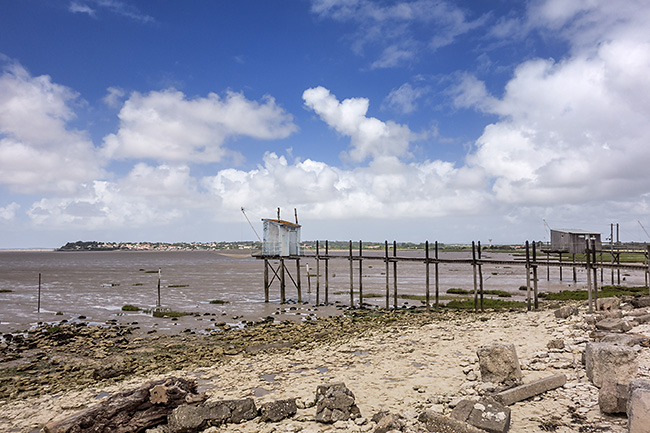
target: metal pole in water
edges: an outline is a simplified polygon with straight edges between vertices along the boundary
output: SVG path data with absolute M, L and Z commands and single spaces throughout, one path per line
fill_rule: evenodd
M 161 268 L 159 268 L 158 273 L 157 293 L 157 307 L 161 307 Z
M 41 288 L 42 276 L 40 272 L 39 274 L 38 295 L 37 313 L 41 314 L 40 313 L 41 299 Z

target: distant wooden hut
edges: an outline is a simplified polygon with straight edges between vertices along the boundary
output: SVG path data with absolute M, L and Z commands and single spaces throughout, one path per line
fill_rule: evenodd
M 593 240 L 595 245 L 595 251 L 602 251 L 601 234 L 578 229 L 551 229 L 551 243 L 549 252 L 578 254 L 586 252 L 586 240 Z
M 263 223 L 263 241 L 262 256 L 278 256 L 282 257 L 293 256 L 298 256 L 301 254 L 300 247 L 300 235 L 301 225 L 284 220 L 276 219 L 262 219 Z

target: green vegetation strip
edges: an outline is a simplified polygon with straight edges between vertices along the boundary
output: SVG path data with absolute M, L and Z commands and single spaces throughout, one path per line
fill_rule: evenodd
M 482 292 L 486 295 L 494 295 L 500 297 L 511 297 L 512 295 L 511 293 L 501 290 L 494 290 L 485 290 Z M 456 288 L 451 288 L 446 291 L 448 294 L 469 295 L 473 294 L 473 291 L 464 289 Z
M 526 308 L 527 304 L 525 302 L 515 301 L 506 301 L 498 299 L 493 299 L 487 298 L 483 300 L 484 308 L 497 310 L 510 309 L 521 309 Z M 452 300 L 442 306 L 448 309 L 452 309 L 473 310 L 475 306 L 474 299 L 466 299 L 462 300 Z
M 634 296 L 643 294 L 647 294 L 649 290 L 647 286 L 632 287 L 614 286 L 604 286 L 598 290 L 598 296 L 602 298 L 620 296 Z M 540 293 L 539 296 L 546 300 L 588 300 L 588 290 L 565 290 L 557 293 Z
M 0 289 L 0 293 L 9 293 L 14 291 L 10 289 Z
M 142 310 L 138 307 L 133 305 L 127 304 L 122 307 L 122 311 L 139 311 Z
M 153 311 L 153 317 L 164 318 L 169 318 L 180 317 L 192 314 L 192 313 L 181 312 L 171 311 Z
M 217 304 L 221 305 L 224 304 L 228 304 L 229 302 L 227 301 L 215 299 L 210 301 L 210 304 Z

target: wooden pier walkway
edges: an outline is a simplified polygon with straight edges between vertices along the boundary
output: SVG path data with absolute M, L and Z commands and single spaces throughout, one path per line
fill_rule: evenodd
M 538 267 L 546 267 L 548 280 L 550 268 L 559 268 L 561 281 L 563 268 L 571 268 L 573 272 L 573 281 L 576 282 L 576 268 L 586 269 L 587 279 L 589 308 L 592 309 L 598 297 L 598 269 L 603 282 L 603 269 L 612 269 L 612 284 L 614 284 L 614 270 L 618 271 L 618 281 L 620 285 L 620 271 L 644 271 L 646 287 L 650 274 L 650 266 L 647 261 L 650 254 L 650 246 L 646 246 L 645 251 L 634 251 L 645 255 L 645 263 L 633 263 L 603 262 L 602 257 L 603 251 L 596 251 L 588 246 L 584 261 L 577 261 L 573 253 L 570 261 L 562 260 L 564 254 L 560 253 L 553 255 L 548 251 L 538 254 L 537 243 L 527 241 L 520 257 L 510 260 L 497 260 L 483 257 L 480 243 L 472 242 L 471 258 L 441 258 L 439 252 L 438 243 L 434 242 L 431 246 L 426 241 L 423 256 L 417 257 L 398 255 L 397 244 L 394 240 L 390 248 L 387 240 L 384 244 L 384 251 L 380 252 L 376 249 L 363 251 L 363 242 L 354 243 L 350 240 L 348 251 L 329 252 L 329 241 L 324 241 L 324 250 L 317 240 L 315 252 L 298 255 L 280 256 L 258 255 L 254 257 L 264 260 L 264 290 L 265 302 L 269 302 L 269 290 L 276 278 L 280 284 L 280 303 L 286 303 L 286 293 L 287 277 L 297 289 L 298 302 L 302 302 L 301 271 L 301 260 L 313 259 L 316 263 L 316 275 L 307 274 L 308 282 L 311 288 L 311 276 L 316 276 L 316 305 L 321 304 L 321 275 L 324 280 L 324 304 L 329 304 L 329 260 L 349 260 L 349 279 L 350 307 L 363 307 L 363 261 L 385 262 L 385 308 L 389 309 L 392 288 L 393 308 L 398 308 L 398 262 L 415 262 L 424 264 L 425 282 L 425 300 L 426 310 L 430 311 L 433 302 L 436 311 L 439 311 L 439 264 L 454 264 L 472 266 L 474 306 L 475 311 L 483 310 L 483 279 L 482 266 L 487 265 L 520 266 L 526 269 L 526 297 L 528 310 L 538 307 Z M 358 263 L 358 274 L 356 291 L 359 301 L 355 304 L 354 262 Z M 296 261 L 296 270 L 293 276 L 285 261 Z M 433 300 L 431 295 L 432 266 L 434 293 Z M 279 263 L 275 268 L 271 261 Z

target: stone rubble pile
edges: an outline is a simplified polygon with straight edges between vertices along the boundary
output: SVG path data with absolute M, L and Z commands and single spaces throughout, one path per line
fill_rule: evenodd
M 555 311 L 556 322 L 546 325 L 553 337 L 544 344 L 546 350 L 537 351 L 527 359 L 519 359 L 514 344 L 492 343 L 477 348 L 475 358 L 460 360 L 465 380 L 455 394 L 430 396 L 418 414 L 380 412 L 369 418 L 363 416 L 356 403 L 354 393 L 341 382 L 317 386 L 313 402 L 305 403 L 295 398 L 266 402 L 257 407 L 253 398 L 238 400 L 206 400 L 200 396 L 188 397 L 187 402 L 171 409 L 165 424 L 154 426 L 145 431 L 149 433 L 214 433 L 221 425 L 254 422 L 261 433 L 285 433 L 330 431 L 369 432 L 380 433 L 397 432 L 506 433 L 510 428 L 512 416 L 520 406 L 547 398 L 568 401 L 567 414 L 559 414 L 551 420 L 541 420 L 547 430 L 562 425 L 574 427 L 586 422 L 587 415 L 597 410 L 601 414 L 623 414 L 628 417 L 599 417 L 597 423 L 586 426 L 584 431 L 648 432 L 650 424 L 650 371 L 640 370 L 639 356 L 648 356 L 649 338 L 629 332 L 636 326 L 650 322 L 650 297 L 599 300 L 597 312 L 590 313 L 582 312 L 575 306 L 564 306 Z M 529 375 L 538 379 L 528 381 Z

